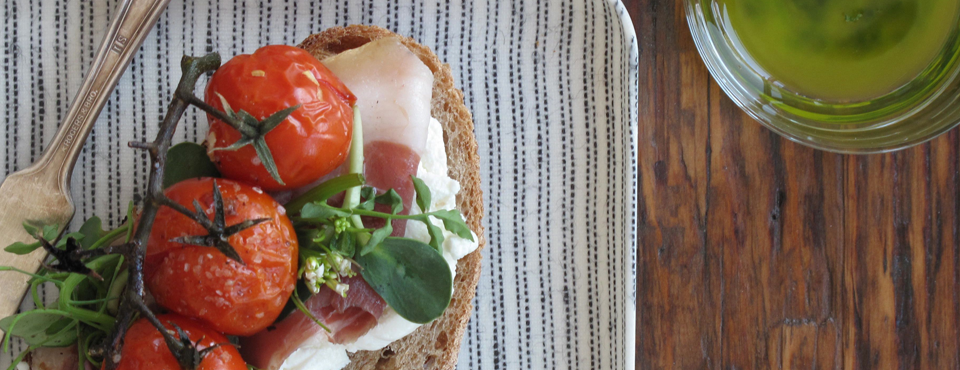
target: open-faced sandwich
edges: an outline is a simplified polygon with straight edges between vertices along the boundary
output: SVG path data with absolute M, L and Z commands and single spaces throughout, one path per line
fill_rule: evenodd
M 35 288 L 47 281 L 60 289 L 60 300 L 46 306 L 37 298 L 38 308 L 0 321 L 0 329 L 31 344 L 29 362 L 34 369 L 98 367 L 128 369 L 449 369 L 454 367 L 480 272 L 480 250 L 484 244 L 480 220 L 483 213 L 476 142 L 471 117 L 448 69 L 428 48 L 376 26 L 333 28 L 309 37 L 298 46 L 268 46 L 226 62 L 211 75 L 202 100 L 192 94 L 197 74 L 187 68 L 171 109 L 173 129 L 164 125 L 156 142 L 134 145 L 149 150 L 164 185 L 161 192 L 147 193 L 142 205 L 133 206 L 121 228 L 104 232 L 93 218 L 77 232 L 60 237 L 45 234 L 44 225 L 25 225 L 39 243 L 9 246 L 6 251 L 20 253 L 46 247 L 55 259 L 35 276 Z M 176 120 L 188 104 L 205 110 L 211 127 L 203 143 L 184 143 L 167 150 Z

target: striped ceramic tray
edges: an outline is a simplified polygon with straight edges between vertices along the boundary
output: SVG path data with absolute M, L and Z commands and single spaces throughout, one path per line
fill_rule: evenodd
M 179 56 L 217 51 L 226 56 L 251 52 L 261 45 L 275 43 L 296 44 L 308 35 L 332 26 L 360 23 L 380 25 L 430 46 L 451 68 L 475 119 L 487 213 L 484 222 L 490 247 L 483 251 L 483 272 L 458 367 L 462 369 L 633 369 L 635 320 L 636 256 L 638 49 L 631 22 L 621 3 L 605 0 L 552 1 L 444 0 L 326 0 L 238 1 L 174 0 L 132 63 L 100 117 L 76 167 L 72 185 L 77 211 L 74 222 L 96 215 L 115 224 L 122 220 L 127 202 L 144 186 L 148 159 L 127 149 L 125 142 L 153 137 L 179 73 Z M 77 89 L 118 0 L 12 0 L 3 2 L 0 35 L 3 46 L 0 115 L 4 121 L 4 140 L 0 140 L 0 161 L 6 174 L 31 164 L 53 136 L 66 106 Z M 194 110 L 185 117 L 176 140 L 197 141 L 205 132 L 205 120 Z M 0 358 L 3 368 L 9 365 L 9 353 Z

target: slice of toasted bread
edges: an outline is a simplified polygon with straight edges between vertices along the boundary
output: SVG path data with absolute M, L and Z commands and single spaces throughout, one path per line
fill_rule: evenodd
M 351 364 L 345 369 L 453 369 L 456 364 L 462 338 L 473 308 L 472 304 L 481 269 L 481 251 L 486 244 L 481 223 L 483 207 L 479 170 L 479 160 L 472 116 L 464 104 L 463 93 L 455 87 L 449 65 L 443 64 L 430 49 L 407 37 L 401 37 L 403 43 L 427 65 L 434 75 L 431 113 L 443 126 L 446 152 L 448 159 L 450 177 L 460 182 L 461 190 L 457 197 L 457 207 L 462 213 L 468 225 L 479 236 L 479 249 L 459 260 L 454 285 L 454 293 L 450 305 L 441 317 L 379 351 L 361 351 L 350 355 Z M 374 26 L 356 25 L 352 26 L 332 28 L 307 38 L 298 46 L 308 51 L 320 60 L 350 49 L 356 48 L 376 39 L 398 35 L 388 30 Z

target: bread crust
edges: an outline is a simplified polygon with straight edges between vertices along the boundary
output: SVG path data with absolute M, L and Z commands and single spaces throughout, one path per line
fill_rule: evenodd
M 430 323 L 422 326 L 413 333 L 378 351 L 362 351 L 350 354 L 351 362 L 345 369 L 455 369 L 463 335 L 473 308 L 472 304 L 481 270 L 481 251 L 486 245 L 481 219 L 484 213 L 479 171 L 479 159 L 472 116 L 464 104 L 462 91 L 456 88 L 449 65 L 442 63 L 430 49 L 407 37 L 400 36 L 381 27 L 364 25 L 353 25 L 346 27 L 335 27 L 307 37 L 299 46 L 321 60 L 347 50 L 357 48 L 371 41 L 386 37 L 396 36 L 433 72 L 434 78 L 431 108 L 431 115 L 441 123 L 443 129 L 450 177 L 461 183 L 461 190 L 457 197 L 457 207 L 464 216 L 466 222 L 479 238 L 479 248 L 458 261 L 453 296 L 450 305 L 441 317 Z

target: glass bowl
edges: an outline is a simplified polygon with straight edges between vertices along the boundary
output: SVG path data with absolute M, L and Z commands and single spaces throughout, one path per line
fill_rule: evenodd
M 819 149 L 844 153 L 873 153 L 897 150 L 922 143 L 957 126 L 960 120 L 960 29 L 954 25 L 941 50 L 917 77 L 889 93 L 867 101 L 835 102 L 814 99 L 792 91 L 778 82 L 767 78 L 751 57 L 744 52 L 721 7 L 715 0 L 685 0 L 688 23 L 697 48 L 712 76 L 731 99 L 755 120 L 790 140 Z

